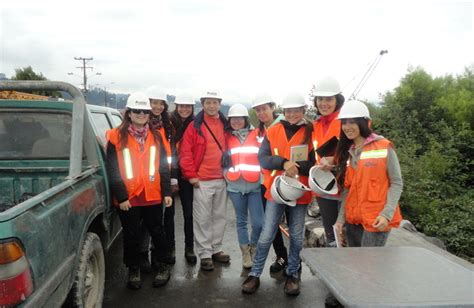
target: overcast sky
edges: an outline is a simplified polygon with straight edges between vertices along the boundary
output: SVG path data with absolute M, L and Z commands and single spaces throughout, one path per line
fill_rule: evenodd
M 465 67 L 474 63 L 473 6 L 472 1 L 304 1 L 212 0 L 204 1 L 182 0 L 148 2 L 135 0 L 100 4 L 96 1 L 7 1 L 0 2 L 0 72 L 12 77 L 14 69 L 31 65 L 35 71 L 43 73 L 48 79 L 65 81 L 80 85 L 81 79 L 76 76 L 67 76 L 68 71 L 80 75 L 79 64 L 73 57 L 94 57 L 88 64 L 94 67 L 94 72 L 88 71 L 91 85 L 97 84 L 115 92 L 128 93 L 156 86 L 171 94 L 189 92 L 196 96 L 205 89 L 218 89 L 226 102 L 250 102 L 257 93 L 269 92 L 277 101 L 287 93 L 297 91 L 306 95 L 317 80 L 330 74 L 340 81 L 347 97 L 381 49 L 389 50 L 359 95 L 361 99 L 378 100 L 378 94 L 394 88 L 410 66 L 421 66 L 435 76 L 462 73 Z

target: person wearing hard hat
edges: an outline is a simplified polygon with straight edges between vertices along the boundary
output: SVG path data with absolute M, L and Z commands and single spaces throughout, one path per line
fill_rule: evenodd
M 335 227 L 340 236 L 343 236 L 342 229 L 344 223 L 346 228 L 345 237 L 348 245 L 352 247 L 371 246 L 384 246 L 391 228 L 398 227 L 402 219 L 398 203 L 403 187 L 403 182 L 399 162 L 392 143 L 383 137 L 372 132 L 370 128 L 370 115 L 367 106 L 361 102 L 354 100 L 346 103 L 338 117 L 342 123 L 342 131 L 336 154 L 336 160 L 338 168 L 338 181 L 340 186 L 344 187 L 342 205 Z
M 152 238 L 156 251 L 156 257 L 158 261 L 163 260 L 166 250 L 166 239 L 162 222 L 163 216 L 163 205 L 169 207 L 172 203 L 170 183 L 170 173 L 165 148 L 160 134 L 155 130 L 150 128 L 148 123 L 151 110 L 148 96 L 142 93 L 134 93 L 128 97 L 123 121 L 120 126 L 107 132 L 107 153 L 106 168 L 110 182 L 110 188 L 113 196 L 118 205 L 118 212 L 123 230 L 123 236 L 124 262 L 129 271 L 127 287 L 131 289 L 139 289 L 141 285 L 140 268 L 140 243 L 139 230 L 141 222 L 145 225 Z
M 261 171 L 260 165 L 258 159 L 258 153 L 260 145 L 257 132 L 250 124 L 248 110 L 243 104 L 236 104 L 231 106 L 228 113 L 229 127 L 229 132 L 226 136 L 231 160 L 231 165 L 224 170 L 228 194 L 233 204 L 236 215 L 236 225 L 239 245 L 242 253 L 242 264 L 244 268 L 249 269 L 252 267 L 252 252 L 254 252 L 262 229 L 264 214 L 260 193 Z M 249 215 L 252 229 L 250 236 L 247 227 Z
M 312 130 L 312 124 L 303 117 L 307 107 L 304 97 L 298 94 L 290 94 L 281 102 L 285 118 L 279 123 L 268 129 L 259 151 L 259 160 L 262 168 L 275 171 L 271 173 L 272 181 L 284 174 L 288 177 L 299 178 L 296 181 L 306 186 L 308 182 L 308 171 L 315 161 L 311 140 Z M 300 291 L 299 281 L 300 261 L 300 252 L 303 246 L 304 234 L 304 222 L 307 205 L 311 200 L 311 191 L 306 191 L 292 203 L 284 204 L 275 202 L 270 191 L 267 191 L 265 196 L 267 200 L 267 205 L 265 213 L 265 223 L 258 242 L 253 265 L 248 277 L 242 284 L 242 293 L 252 294 L 258 289 L 260 282 L 259 278 L 262 273 L 268 253 L 280 221 L 286 208 L 289 212 L 289 223 L 290 247 L 287 266 L 285 271 L 287 278 L 283 291 L 288 295 L 298 295 Z
M 341 132 L 341 123 L 337 118 L 345 100 L 338 81 L 331 77 L 325 77 L 316 83 L 315 87 L 313 103 L 317 110 L 318 117 L 313 124 L 313 146 L 315 150 L 324 145 L 333 138 L 338 138 Z M 333 229 L 333 226 L 336 221 L 340 204 L 340 197 L 337 193 L 336 195 L 321 194 L 316 193 L 316 199 L 320 212 L 325 232 L 327 247 L 336 247 L 335 237 Z M 329 171 L 332 167 L 334 159 L 332 155 L 322 157 L 317 154 L 317 161 L 324 170 Z
M 180 168 L 178 168 L 178 182 L 179 190 L 178 192 L 181 200 L 184 223 L 184 232 L 185 250 L 184 255 L 187 262 L 194 265 L 197 261 L 197 258 L 194 252 L 193 218 L 193 186 L 182 175 Z M 171 113 L 170 118 L 174 131 L 173 142 L 175 145 L 177 151 L 179 151 L 179 147 L 184 133 L 189 124 L 194 120 L 194 108 L 195 102 L 192 96 L 187 94 L 176 95 L 174 103 L 175 105 L 175 110 Z
M 223 155 L 227 150 L 225 135 L 226 120 L 220 109 L 222 98 L 214 91 L 207 91 L 201 97 L 202 111 L 197 114 L 195 119 L 187 128 L 182 139 L 179 150 L 179 162 L 183 177 L 187 179 L 193 186 L 193 229 L 195 241 L 195 249 L 201 261 L 201 270 L 210 271 L 214 270 L 214 262 L 226 263 L 230 262 L 230 256 L 222 251 L 222 245 L 226 221 L 226 214 L 227 192 L 221 163 Z
M 285 117 L 281 114 L 279 115 L 275 113 L 276 104 L 269 94 L 261 94 L 256 96 L 251 107 L 255 110 L 259 125 L 258 123 L 257 133 L 260 143 L 262 142 L 267 130 L 268 129 L 281 121 Z M 271 273 L 276 273 L 285 269 L 288 263 L 288 258 L 287 249 L 285 246 L 281 230 L 278 227 L 273 243 L 273 247 L 276 255 L 275 260 L 271 265 L 269 269 Z M 265 194 L 267 190 L 270 190 L 272 179 L 270 175 L 272 170 L 262 169 L 263 178 L 263 182 L 261 186 L 261 195 L 262 203 L 265 210 L 267 201 Z M 286 211 L 285 215 L 287 219 L 289 214 Z M 252 250 L 252 256 L 256 253 Z
M 335 160 L 337 167 L 337 179 L 339 186 L 343 187 L 342 198 L 342 204 L 334 228 L 339 239 L 350 247 L 377 247 L 384 246 L 390 233 L 391 228 L 398 227 L 402 219 L 398 202 L 403 189 L 403 182 L 399 162 L 392 143 L 382 136 L 373 133 L 370 127 L 370 114 L 366 104 L 356 100 L 350 100 L 341 108 L 338 118 L 343 125 L 335 155 Z M 337 306 L 340 302 L 330 293 L 325 300 L 327 305 Z

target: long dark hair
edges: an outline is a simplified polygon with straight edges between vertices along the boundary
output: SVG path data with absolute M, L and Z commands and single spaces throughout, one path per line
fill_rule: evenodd
M 347 162 L 349 158 L 349 150 L 352 144 L 353 144 L 353 140 L 349 140 L 341 128 L 340 136 L 338 144 L 336 148 L 335 160 L 336 164 L 336 177 L 340 186 L 342 188 L 344 184 Z M 372 132 L 371 128 L 369 126 L 369 119 L 359 117 L 353 119 L 358 126 L 360 131 L 360 135 L 365 138 L 369 137 Z M 343 122 L 344 118 L 340 121 Z
M 132 125 L 130 118 L 130 108 L 125 111 L 124 117 L 122 122 L 118 127 L 120 138 L 120 145 L 121 149 L 125 148 L 127 145 L 129 133 L 128 134 L 128 129 L 130 125 Z M 149 129 L 149 133 L 151 131 L 153 137 L 156 144 L 162 144 L 162 139 L 161 137 L 156 130 L 152 129 Z
M 259 137 L 263 137 L 265 133 L 265 123 L 259 120 L 259 124 L 258 126 L 259 130 L 258 135 Z M 278 117 L 277 112 L 276 114 L 275 109 L 272 113 L 273 119 L 274 120 Z M 275 104 L 273 103 L 267 103 L 270 107 L 271 108 L 275 106 Z
M 336 101 L 336 106 L 334 112 L 337 112 L 343 106 L 345 99 L 343 95 L 339 93 L 335 95 Z M 314 105 L 315 109 L 316 107 L 317 115 L 321 115 L 321 114 L 317 108 L 317 104 L 316 102 L 318 97 L 316 95 L 313 100 Z
M 177 105 L 175 109 L 170 115 L 170 121 L 174 130 L 174 140 L 177 144 L 182 138 L 186 129 L 190 122 L 194 121 L 194 106 L 192 106 L 192 112 L 189 117 L 183 120 L 179 114 L 177 109 Z

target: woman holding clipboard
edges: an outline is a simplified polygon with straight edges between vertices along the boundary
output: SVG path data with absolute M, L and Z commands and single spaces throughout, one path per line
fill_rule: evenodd
M 333 166 L 335 149 L 337 144 L 337 140 L 341 131 L 341 123 L 337 118 L 345 100 L 341 92 L 339 83 L 333 77 L 326 77 L 316 84 L 314 96 L 314 105 L 317 109 L 318 118 L 313 124 L 313 146 L 317 154 L 316 160 L 323 170 L 329 171 Z M 340 203 L 340 195 L 317 195 L 316 196 L 321 215 L 326 237 L 326 245 L 330 247 L 336 247 L 335 234 L 334 236 L 333 226 L 337 220 Z
M 304 185 L 308 185 L 308 172 L 315 161 L 311 141 L 313 125 L 304 118 L 305 111 L 307 106 L 304 97 L 298 94 L 293 94 L 286 97 L 282 103 L 282 107 L 285 119 L 268 129 L 260 148 L 258 156 L 261 167 L 268 170 L 276 170 L 271 173 L 270 188 L 276 177 L 283 174 L 287 177 L 296 178 Z M 311 194 L 309 190 L 296 200 L 292 200 L 293 204 L 277 203 L 272 197 L 271 191 L 267 191 L 265 196 L 267 200 L 264 225 L 258 241 L 252 268 L 247 279 L 242 283 L 242 292 L 249 294 L 256 292 L 260 283 L 259 277 L 261 276 L 268 254 L 278 228 L 279 222 L 285 210 L 289 210 L 289 222 L 290 248 L 288 258 L 288 265 L 285 271 L 287 278 L 283 291 L 288 295 L 298 295 L 300 291 L 299 276 L 300 260 L 300 252 L 303 246 L 304 234 L 304 222 L 307 205 L 311 200 Z M 292 156 L 295 160 L 291 160 Z

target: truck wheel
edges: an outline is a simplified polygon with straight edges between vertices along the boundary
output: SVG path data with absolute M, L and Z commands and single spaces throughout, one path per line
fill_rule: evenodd
M 75 277 L 70 296 L 72 306 L 77 307 L 102 307 L 105 277 L 105 263 L 103 250 L 100 239 L 97 234 L 89 232 L 86 235 L 82 248 L 78 266 L 75 273 Z

